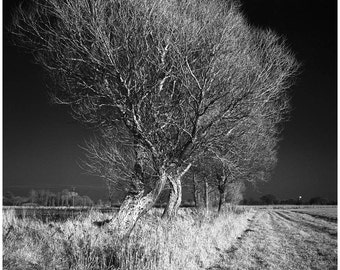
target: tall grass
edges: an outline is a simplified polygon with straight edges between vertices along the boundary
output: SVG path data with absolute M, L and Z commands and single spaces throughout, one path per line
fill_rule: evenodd
M 218 260 L 221 253 L 230 246 L 245 229 L 249 218 L 253 215 L 252 211 L 237 208 L 230 209 L 220 216 L 199 214 L 187 209 L 181 209 L 178 218 L 172 222 L 166 222 L 160 219 L 159 210 L 156 209 L 139 221 L 129 238 L 123 239 L 118 237 L 118 229 L 113 222 L 100 228 L 92 224 L 93 221 L 112 217 L 108 214 L 103 214 L 96 211 L 65 222 L 58 222 L 44 223 L 39 220 L 30 218 L 18 219 L 14 212 L 6 211 L 3 215 L 3 263 L 4 269 L 92 269 L 150 270 L 175 269 L 203 269 L 208 267 Z

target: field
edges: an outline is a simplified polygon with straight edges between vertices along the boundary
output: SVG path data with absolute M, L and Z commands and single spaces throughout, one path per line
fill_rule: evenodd
M 312 216 L 327 220 L 335 222 L 337 221 L 337 208 L 335 207 L 325 207 L 321 208 L 310 208 L 300 209 L 294 210 L 295 212 L 308 214 Z
M 65 221 L 57 221 L 43 222 L 39 219 L 30 217 L 18 218 L 16 212 L 12 209 L 3 210 L 3 263 L 4 269 L 132 269 L 136 270 L 169 269 L 208 269 L 212 270 L 235 269 L 337 269 L 337 224 L 336 207 L 318 207 L 308 208 L 300 206 L 298 207 L 231 207 L 222 215 L 197 213 L 192 209 L 181 209 L 177 220 L 170 223 L 160 219 L 160 209 L 154 210 L 140 221 L 129 239 L 121 239 L 117 237 L 117 229 L 112 222 L 101 227 L 95 226 L 92 222 L 112 218 L 113 214 L 93 211 L 76 216 Z
M 337 269 L 337 223 L 335 215 L 337 207 L 319 208 L 301 208 L 299 210 L 295 208 L 291 209 L 287 208 L 275 209 L 260 209 L 256 211 L 248 227 L 239 238 L 239 240 L 228 250 L 221 263 L 216 267 L 210 269 L 319 269 Z M 322 211 L 324 217 L 329 216 L 332 220 L 332 222 L 318 217 Z

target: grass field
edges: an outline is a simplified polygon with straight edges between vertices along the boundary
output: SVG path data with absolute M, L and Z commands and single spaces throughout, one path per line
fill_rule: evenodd
M 93 211 L 62 222 L 45 222 L 32 218 L 18 218 L 13 210 L 3 211 L 3 269 L 119 269 L 124 270 L 161 269 L 208 269 L 212 270 L 233 269 L 337 269 L 337 230 L 336 207 L 318 208 L 309 208 L 301 207 L 275 209 L 271 208 L 230 207 L 222 216 L 199 214 L 190 209 L 181 209 L 179 218 L 171 223 L 160 220 L 160 210 L 156 209 L 140 221 L 129 239 L 118 239 L 117 230 L 112 223 L 99 228 L 91 222 L 110 218 L 115 214 L 102 213 Z
M 142 220 L 138 224 L 130 238 L 126 240 L 117 238 L 117 229 L 110 224 L 98 228 L 91 222 L 112 217 L 110 215 L 96 212 L 92 212 L 64 222 L 56 222 L 44 223 L 39 220 L 28 218 L 18 219 L 13 212 L 6 210 L 3 215 L 3 253 L 4 269 L 123 269 L 205 269 L 219 259 L 220 251 L 227 250 L 237 238 L 246 228 L 254 212 L 250 210 L 245 211 L 239 208 L 228 211 L 225 215 L 218 217 L 206 216 L 195 214 L 189 209 L 181 209 L 179 217 L 174 223 L 165 222 L 160 219 L 160 210 L 156 209 Z
M 336 222 L 337 220 L 337 207 L 321 207 L 317 208 L 309 208 L 295 209 L 296 212 L 301 213 L 307 214 L 312 216 L 325 219 L 331 221 Z

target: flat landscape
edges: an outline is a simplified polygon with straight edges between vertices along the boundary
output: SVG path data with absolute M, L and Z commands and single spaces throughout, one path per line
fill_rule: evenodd
M 101 227 L 96 226 L 93 222 L 114 217 L 114 213 L 102 213 L 98 211 L 91 211 L 66 220 L 49 222 L 43 222 L 34 217 L 26 217 L 18 218 L 14 211 L 7 207 L 3 214 L 3 251 L 4 269 L 145 269 L 208 269 L 212 270 L 245 269 L 337 269 L 337 207 L 306 207 L 302 206 L 272 207 L 240 207 L 229 208 L 223 215 L 217 216 L 212 213 L 208 216 L 200 214 L 191 209 L 181 209 L 179 217 L 171 223 L 163 222 L 159 217 L 160 211 L 156 209 L 140 221 L 129 239 L 121 240 L 116 237 L 117 228 L 113 221 Z
M 270 209 L 266 210 L 262 209 L 255 212 L 247 228 L 230 249 L 226 253 L 223 259 L 220 263 L 210 269 L 337 269 L 337 236 L 336 207 L 318 208 L 283 209 Z M 321 217 L 329 217 L 333 221 L 328 221 Z
M 2 236 L 2 269 L 11 270 L 284 270 L 337 269 L 337 125 L 337 68 L 336 1 L 156 0 L 13 0 L 4 5 L 4 126 Z

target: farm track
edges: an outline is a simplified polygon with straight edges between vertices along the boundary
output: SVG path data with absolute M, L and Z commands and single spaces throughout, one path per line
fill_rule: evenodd
M 313 229 L 315 231 L 322 233 L 327 233 L 331 236 L 335 237 L 336 239 L 337 235 L 336 224 L 334 224 L 318 218 L 314 218 L 310 215 L 309 214 L 301 213 L 294 214 L 293 212 L 285 211 L 276 212 L 276 215 L 277 214 L 285 219 L 290 220 L 293 224 L 297 224 L 300 226 Z
M 253 219 L 249 221 L 249 226 L 230 249 L 226 251 L 222 259 L 219 264 L 209 268 L 211 270 L 241 269 L 286 269 L 337 269 L 337 224 L 303 213 L 286 210 L 258 210 Z
M 294 212 L 302 214 L 306 214 L 311 216 L 317 218 L 331 222 L 337 223 L 337 218 L 332 217 L 328 217 L 323 215 L 314 214 L 306 212 L 298 211 L 294 211 Z

